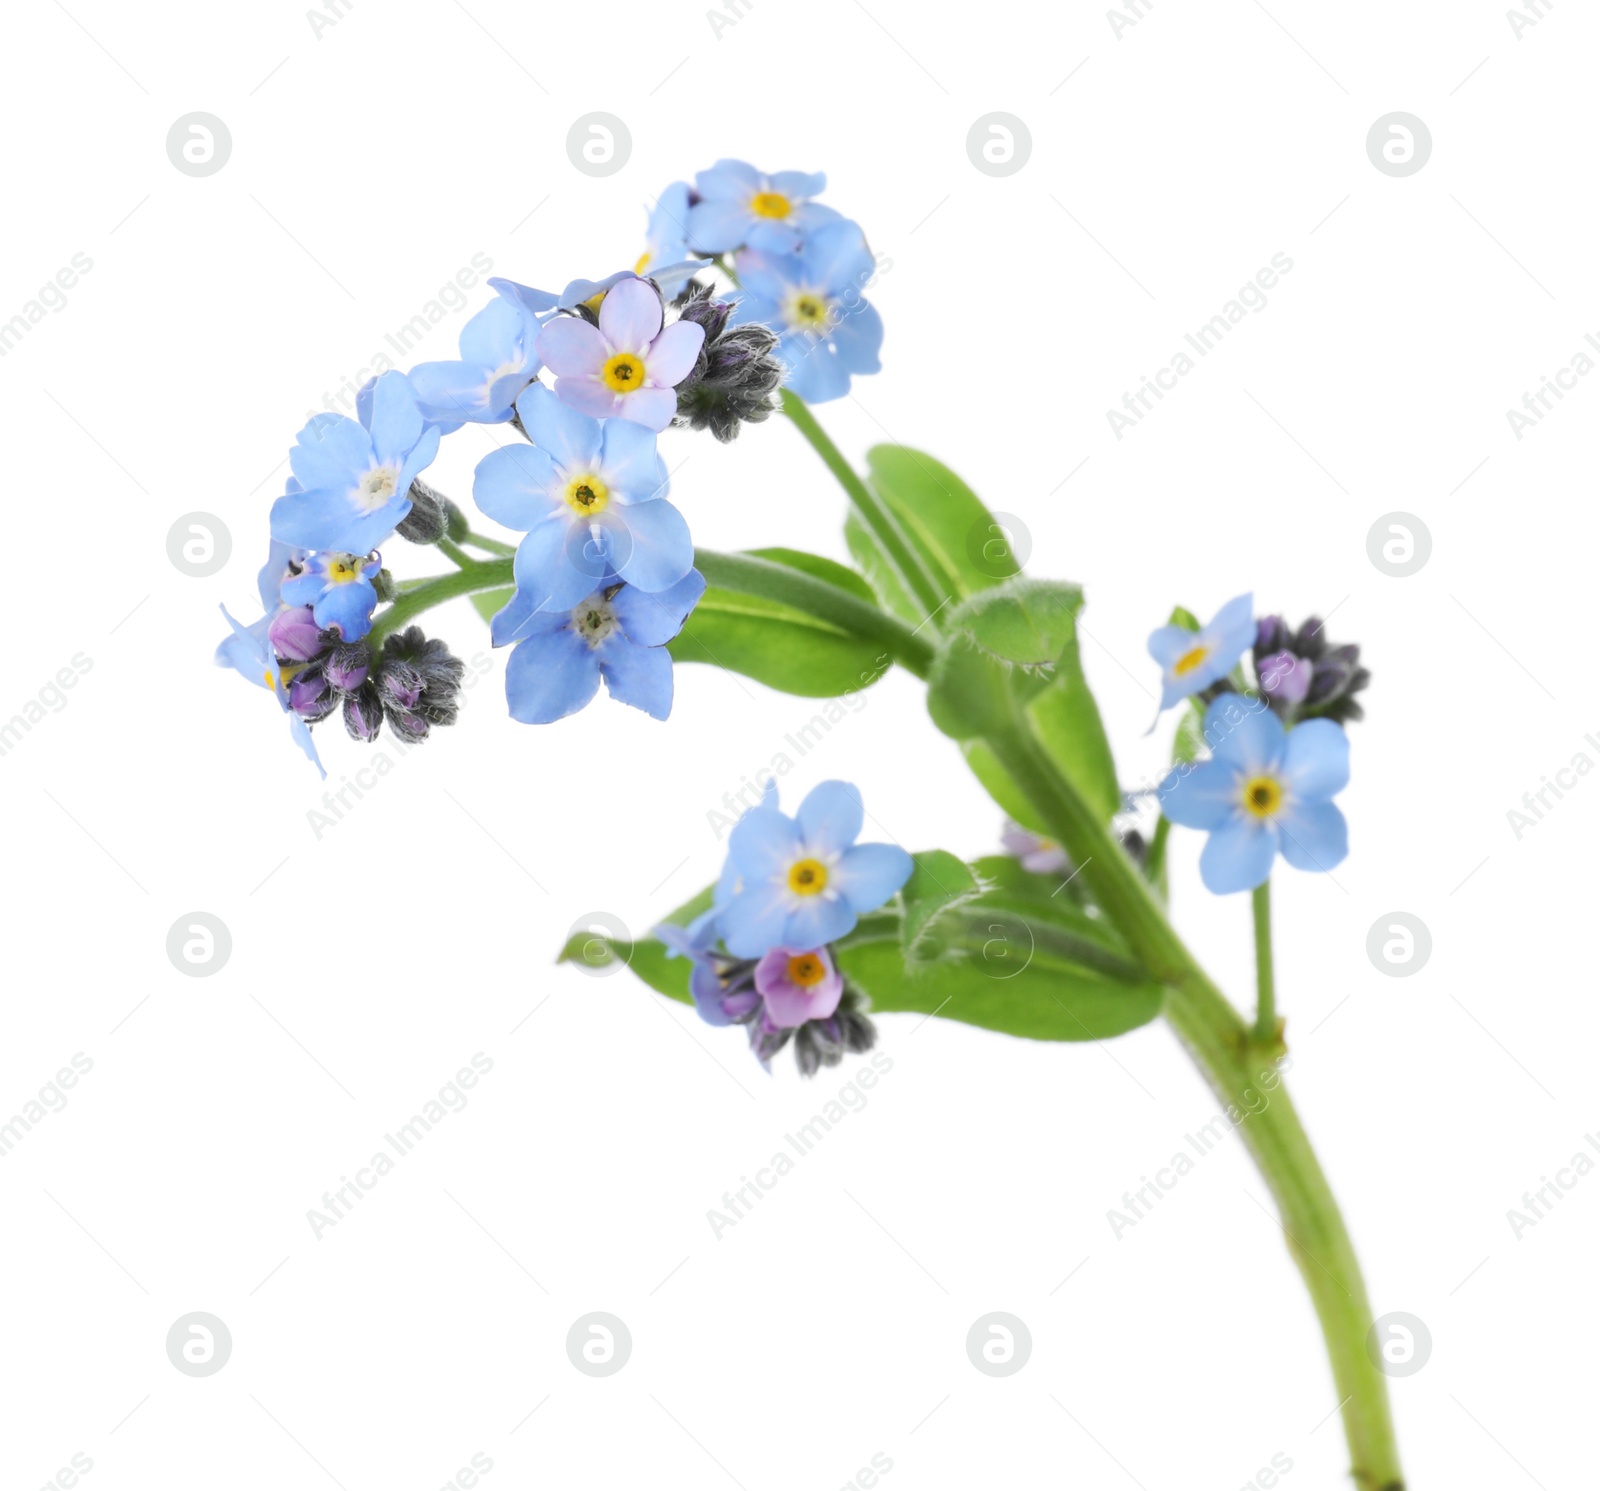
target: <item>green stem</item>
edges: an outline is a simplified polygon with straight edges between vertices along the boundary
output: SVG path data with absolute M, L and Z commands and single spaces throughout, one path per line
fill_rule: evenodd
M 1366 1352 L 1366 1337 L 1373 1319 L 1358 1261 L 1340 1211 L 1268 1050 L 1256 1044 L 1243 1020 L 1195 962 L 1167 922 L 1144 879 L 1103 824 L 1041 748 L 1029 725 L 1020 719 L 1009 729 L 987 737 L 991 748 L 1073 860 L 1147 972 L 1168 986 L 1163 1012 L 1239 1130 L 1277 1204 L 1288 1247 L 1309 1292 L 1325 1338 L 1353 1463 L 1352 1474 L 1360 1491 L 1404 1491 L 1384 1376 Z
M 916 600 L 930 618 L 951 598 L 911 546 L 894 514 L 866 485 L 814 417 L 806 404 L 789 390 L 782 391 L 783 410 L 819 454 L 846 493 L 859 515 L 878 541 L 907 595 Z
M 509 557 L 515 555 L 516 546 L 499 540 L 478 534 L 470 530 L 461 535 L 460 542 L 498 556 Z
M 406 625 L 416 616 L 439 604 L 462 595 L 503 587 L 513 583 L 512 560 L 505 558 L 486 561 L 471 561 L 458 571 L 434 577 L 399 595 L 391 605 L 377 617 L 367 640 L 375 654 L 387 637 Z
M 894 660 L 922 679 L 926 677 L 933 658 L 933 646 L 892 615 L 835 586 L 789 566 L 745 554 L 727 554 L 697 548 L 694 563 L 708 583 L 728 591 L 758 596 L 790 605 L 831 624 L 846 633 L 883 646 Z
M 1267 1046 L 1275 1045 L 1279 1039 L 1275 1003 L 1275 986 L 1272 942 L 1269 877 L 1252 892 L 1252 905 L 1257 981 L 1257 1012 L 1252 1037 L 1257 1044 Z
M 447 538 L 442 537 L 436 541 L 436 546 L 457 565 L 464 568 L 476 562 L 474 558 L 457 545 Z

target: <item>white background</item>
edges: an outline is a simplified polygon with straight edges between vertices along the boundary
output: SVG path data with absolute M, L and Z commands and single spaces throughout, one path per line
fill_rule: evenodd
M 1098 7 L 754 1 L 718 34 L 701 4 L 358 3 L 318 35 L 299 5 L 70 2 L 7 10 L 2 320 L 80 252 L 94 268 L 5 358 L 6 621 L 0 717 L 19 711 L 79 652 L 93 667 L 0 764 L 7 888 L 0 1111 L 13 1114 L 78 1051 L 94 1070 L 3 1158 L 4 1480 L 37 1488 L 80 1452 L 92 1487 L 442 1487 L 480 1451 L 506 1485 L 839 1488 L 880 1452 L 892 1487 L 1022 1483 L 1228 1490 L 1286 1454 L 1293 1488 L 1347 1485 L 1334 1393 L 1309 1305 L 1244 1151 L 1231 1139 L 1119 1242 L 1105 1215 L 1215 1110 L 1164 1024 L 1102 1048 L 1029 1044 L 942 1020 L 882 1019 L 892 1073 L 747 1219 L 715 1241 L 705 1216 L 854 1070 L 803 1082 L 636 983 L 552 966 L 574 919 L 603 908 L 640 930 L 714 876 L 723 853 L 706 817 L 812 710 L 735 676 L 683 667 L 668 726 L 608 702 L 545 730 L 510 722 L 484 627 L 464 603 L 429 620 L 485 672 L 456 727 L 414 752 L 319 840 L 306 819 L 324 792 L 263 695 L 211 667 L 220 600 L 251 616 L 269 503 L 299 424 L 478 252 L 521 282 L 554 287 L 634 260 L 648 197 L 723 155 L 829 173 L 829 195 L 894 262 L 873 293 L 887 324 L 883 372 L 820 413 L 849 454 L 889 438 L 930 448 L 1033 533 L 1033 571 L 1086 584 L 1086 661 L 1128 782 L 1160 765 L 1143 637 L 1179 601 L 1206 615 L 1238 591 L 1361 643 L 1375 678 L 1355 737 L 1351 858 L 1330 877 L 1278 874 L 1280 982 L 1300 1103 L 1363 1256 L 1375 1308 L 1425 1319 L 1433 1356 L 1392 1391 L 1413 1486 L 1589 1485 L 1597 1178 L 1516 1239 L 1506 1215 L 1596 1129 L 1592 864 L 1600 781 L 1588 777 L 1518 841 L 1505 814 L 1600 731 L 1593 686 L 1593 378 L 1518 441 L 1504 414 L 1600 331 L 1594 286 L 1594 15 L 1562 2 L 1517 38 L 1501 4 L 1157 4 L 1119 36 Z M 859 783 L 877 836 L 974 855 L 993 849 L 1000 818 L 897 674 L 785 780 L 787 804 L 828 776 Z M 696 540 L 717 549 L 780 543 L 842 556 L 843 499 L 791 428 L 776 420 L 727 447 L 678 431 L 662 438 Z M 1120 442 L 1104 414 L 1280 251 L 1295 264 L 1257 313 Z M 305 1214 L 479 1050 L 494 1070 L 348 1218 L 316 1240 Z M 1225 988 L 1248 994 L 1248 900 L 1206 895 L 1185 833 L 1174 836 L 1175 917 Z M 593 1309 L 625 1319 L 635 1350 L 619 1376 L 582 1377 L 564 1354 L 568 1325 Z M 968 1325 L 992 1309 L 1027 1321 L 1034 1355 L 1018 1376 L 982 1377 L 963 1351 Z M 1368 927 L 1397 908 L 1425 919 L 1435 950 L 1417 977 L 1383 978 L 1364 952 Z M 169 1324 L 198 1309 L 227 1322 L 234 1353 L 217 1376 L 181 1376 L 163 1351 Z M 164 953 L 169 926 L 196 909 L 226 922 L 234 951 L 215 978 L 183 978 Z M 1435 548 L 1420 574 L 1396 581 L 1367 560 L 1367 529 L 1396 508 L 1423 518 Z M 214 579 L 189 578 L 166 558 L 168 527 L 199 509 L 231 529 L 234 558 Z M 1426 169 L 1397 180 L 1368 161 L 1367 128 L 1393 109 L 1420 115 L 1434 137 Z M 573 169 L 565 132 L 592 109 L 628 122 L 632 159 L 606 180 Z M 232 158 L 204 180 L 168 163 L 167 129 L 196 109 L 226 120 Z M 967 129 L 995 109 L 1027 122 L 1032 158 L 1003 180 L 968 162 Z M 428 475 L 460 496 L 497 431 L 466 429 Z M 372 756 L 328 726 L 318 733 L 334 786 Z M 418 354 L 448 358 L 481 287 Z

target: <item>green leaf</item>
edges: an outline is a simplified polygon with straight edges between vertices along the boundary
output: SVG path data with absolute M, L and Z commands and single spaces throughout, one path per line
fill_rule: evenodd
M 1075 640 L 1061 653 L 1048 686 L 1029 702 L 1028 711 L 1041 744 L 1085 800 L 1108 822 L 1121 807 L 1122 797 L 1113 756 L 1096 701 L 1083 674 L 1078 646 Z
M 1023 700 L 1044 685 L 1045 679 L 1036 672 L 1030 676 L 1023 669 L 979 648 L 963 631 L 942 640 L 928 678 L 927 704 L 931 716 L 940 730 L 955 740 L 970 741 L 1014 726 Z
M 904 446 L 882 445 L 868 450 L 866 481 L 896 519 L 911 548 L 920 556 L 943 594 L 954 603 L 1020 573 L 1020 566 L 1011 555 L 1010 538 L 986 507 L 954 472 L 930 455 Z M 915 627 L 927 620 L 927 608 L 907 594 L 868 528 L 854 515 L 846 522 L 846 539 L 853 557 L 865 572 L 882 604 Z
M 1076 643 L 1075 619 L 1084 602 L 1081 588 L 1071 584 L 1018 577 L 960 603 L 949 617 L 949 627 L 967 634 L 978 647 L 1002 660 L 1021 665 L 1054 666 L 1064 651 Z
M 1196 615 L 1182 606 L 1175 606 L 1169 617 L 1168 624 L 1180 626 L 1191 632 L 1198 632 L 1201 628 L 1201 624 Z
M 902 902 L 901 940 L 908 962 L 927 956 L 932 943 L 931 932 L 940 918 L 976 900 L 985 888 L 971 869 L 956 856 L 946 851 L 932 850 L 913 855 L 913 873 L 901 892 Z
M 499 589 L 477 592 L 470 597 L 473 605 L 486 622 L 491 622 L 495 614 L 507 604 L 514 592 L 514 586 Z
M 705 663 L 738 672 L 778 689 L 805 697 L 835 697 L 856 691 L 876 681 L 890 667 L 891 659 L 876 645 L 854 637 L 802 611 L 765 598 L 711 587 L 707 590 L 678 637 L 667 645 L 675 661 Z M 854 571 L 829 559 L 782 548 L 750 551 L 758 557 L 793 568 L 833 585 L 859 600 L 876 603 L 871 587 Z

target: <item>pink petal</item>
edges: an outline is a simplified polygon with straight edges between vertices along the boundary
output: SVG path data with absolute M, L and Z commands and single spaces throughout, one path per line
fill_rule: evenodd
M 597 329 L 576 316 L 558 316 L 546 324 L 537 335 L 536 349 L 538 357 L 556 375 L 599 374 L 608 355 L 605 340 Z
M 705 330 L 694 323 L 679 321 L 665 328 L 654 341 L 645 360 L 648 380 L 656 386 L 674 387 L 684 379 L 692 369 L 704 342 Z
M 620 282 L 606 294 L 599 311 L 600 331 L 614 349 L 642 355 L 662 326 L 663 315 L 660 297 L 652 287 L 642 280 L 631 279 Z
M 602 419 L 621 413 L 622 396 L 616 394 L 598 378 L 591 374 L 587 375 L 557 377 L 553 390 L 557 399 L 568 407 L 593 418 Z M 635 394 L 628 397 L 639 397 Z
M 826 950 L 814 950 L 830 970 L 821 982 L 809 988 L 795 984 L 788 977 L 788 961 L 806 950 L 778 947 L 771 950 L 758 962 L 754 977 L 757 989 L 765 1000 L 767 1023 L 774 1028 L 794 1028 L 809 1020 L 826 1018 L 835 1012 L 841 1000 L 844 986 L 843 976 L 834 966 Z
M 658 433 L 667 428 L 676 412 L 677 405 L 676 394 L 671 388 L 645 387 L 616 397 L 615 406 L 608 412 Z

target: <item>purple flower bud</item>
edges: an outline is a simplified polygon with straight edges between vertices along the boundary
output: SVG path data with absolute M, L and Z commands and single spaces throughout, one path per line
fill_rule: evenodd
M 333 687 L 344 693 L 355 693 L 367 680 L 371 654 L 364 643 L 338 644 L 332 648 L 324 664 L 328 678 Z
M 337 705 L 337 696 L 333 693 L 319 667 L 311 667 L 301 671 L 289 682 L 288 697 L 290 708 L 303 719 L 310 723 L 315 723 L 327 717 Z
M 281 609 L 274 617 L 268 627 L 268 638 L 276 654 L 282 659 L 304 662 L 316 657 L 322 649 L 321 630 L 314 621 L 312 606 L 300 606 Z
M 343 712 L 344 721 L 347 731 L 352 738 L 367 744 L 376 739 L 383 721 L 383 709 L 375 688 L 370 684 L 366 684 L 356 693 L 345 697 Z
M 1257 663 L 1258 678 L 1262 689 L 1272 700 L 1297 705 L 1306 698 L 1312 682 L 1313 666 L 1309 660 L 1297 657 L 1285 649 L 1262 658 Z

